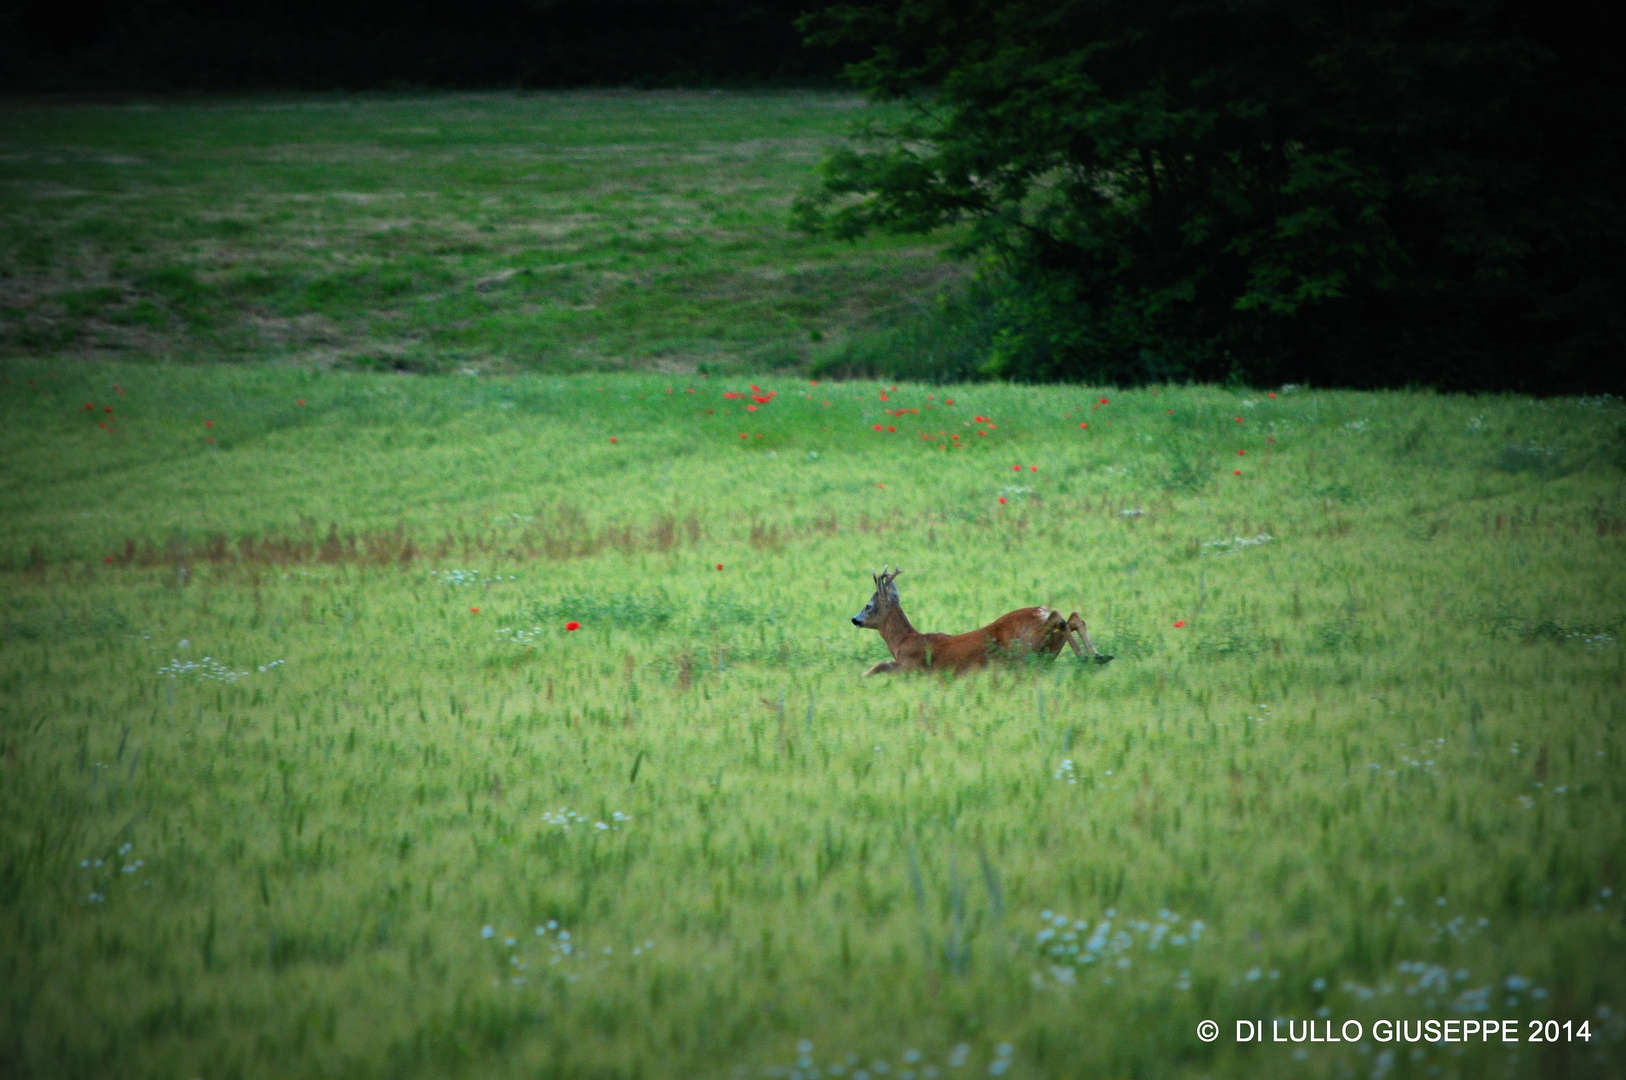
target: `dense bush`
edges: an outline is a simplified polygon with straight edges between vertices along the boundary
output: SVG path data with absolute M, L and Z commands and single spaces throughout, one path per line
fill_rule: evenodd
M 803 21 L 815 40 L 868 51 L 848 72 L 869 94 L 913 105 L 905 124 L 863 132 L 868 144 L 829 157 L 822 190 L 799 205 L 804 225 L 852 236 L 874 228 L 921 231 L 969 221 L 964 251 L 979 258 L 996 333 L 985 373 L 1017 378 L 1131 381 L 1184 378 L 1565 391 L 1623 388 L 1622 254 L 1626 254 L 1621 135 L 1626 86 L 1614 69 L 1622 49 L 1622 12 L 1583 6 L 1542 11 L 1506 0 L 1384 1 L 1359 5 L 1298 0 L 1017 0 L 893 0 L 831 9 Z

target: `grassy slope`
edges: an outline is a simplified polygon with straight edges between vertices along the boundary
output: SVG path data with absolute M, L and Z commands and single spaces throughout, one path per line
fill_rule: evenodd
M 662 367 L 763 370 L 805 365 L 814 350 L 891 321 L 954 275 L 932 245 L 881 238 L 855 245 L 798 238 L 786 228 L 790 197 L 809 183 L 822 150 L 868 109 L 851 96 L 813 93 L 599 93 L 207 101 L 165 107 L 10 103 L 0 114 L 0 354 L 256 359 L 419 370 Z
M 817 1067 L 884 1060 L 893 1075 L 988 1075 L 1011 1046 L 1009 1076 L 1617 1075 L 1623 1063 L 1623 523 L 1617 403 L 1185 389 L 1102 394 L 1076 389 L 819 386 L 758 378 L 775 400 L 747 413 L 747 381 L 642 375 L 404 378 L 279 370 L 12 364 L 0 368 L 0 551 L 7 560 L 0 659 L 0 1060 L 7 1075 L 726 1075 L 795 1062 L 803 1038 Z M 904 604 L 921 627 L 959 630 L 1033 601 L 1083 607 L 1114 664 L 959 679 L 854 680 L 881 645 L 847 623 L 881 562 L 902 563 Z M 1235 1018 L 1316 1015 L 1335 1018 L 1510 1017 L 1590 1021 L 1587 1044 L 1445 1047 L 1236 1048 Z M 1078 947 L 1113 913 L 1096 963 L 1061 962 L 1036 943 L 1045 910 L 1086 922 Z M 1212 1048 L 1193 1037 L 1204 1016 L 1226 1027 Z

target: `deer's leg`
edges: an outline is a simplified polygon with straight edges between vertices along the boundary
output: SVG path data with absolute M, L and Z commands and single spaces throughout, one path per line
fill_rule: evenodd
M 1069 639 L 1075 651 L 1081 655 L 1085 652 L 1094 655 L 1096 651 L 1088 634 L 1085 623 L 1079 613 L 1074 611 L 1067 620 L 1067 627 L 1070 632 Z M 1075 633 L 1082 643 L 1082 651 L 1077 643 L 1072 642 L 1071 637 Z
M 1060 615 L 1059 611 L 1049 610 L 1045 622 L 1042 651 L 1048 658 L 1053 659 L 1059 654 L 1064 644 L 1073 645 L 1076 652 L 1077 646 L 1072 641 L 1067 620 Z
M 877 663 L 863 673 L 861 677 L 869 677 L 874 675 L 893 672 L 901 670 L 902 665 L 894 659 Z
M 1063 619 L 1058 612 L 1052 612 L 1052 617 L 1055 621 L 1059 632 L 1059 639 L 1055 648 L 1055 654 L 1059 654 L 1062 641 L 1073 650 L 1080 658 L 1084 655 L 1073 635 L 1076 623 L 1080 629 L 1083 624 L 1076 612 L 1068 619 Z
M 1080 652 L 1077 644 L 1073 645 L 1075 652 L 1082 658 L 1085 652 L 1095 659 L 1095 663 L 1102 664 L 1109 662 L 1113 657 L 1098 653 L 1089 636 L 1084 622 L 1081 616 L 1075 611 L 1067 620 L 1068 630 L 1077 635 L 1082 642 L 1084 652 Z

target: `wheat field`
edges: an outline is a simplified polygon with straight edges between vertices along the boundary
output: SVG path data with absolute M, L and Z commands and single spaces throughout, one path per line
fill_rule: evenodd
M 1618 1076 L 1623 1055 L 1623 508 L 1619 402 L 1167 387 L 1136 390 L 906 385 L 651 373 L 408 377 L 289 368 L 68 363 L 22 357 L 0 362 L 0 597 L 0 1061 L 9 1076 L 260 1076 L 899 1077 Z M 958 632 L 1030 603 L 1081 609 L 1110 665 L 1021 665 L 958 678 L 857 679 L 885 650 L 850 621 L 887 562 L 917 627 Z M 1377 1020 L 1518 1020 L 1521 1041 L 1381 1042 L 1371 1032 Z M 1357 1021 L 1367 1036 L 1336 1044 L 1236 1042 L 1239 1019 Z M 1529 1042 L 1530 1022 L 1571 1023 L 1559 1042 Z

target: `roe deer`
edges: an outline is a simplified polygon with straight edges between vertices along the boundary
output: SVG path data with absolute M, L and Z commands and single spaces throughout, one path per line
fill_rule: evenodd
M 1019 609 L 1006 614 L 981 629 L 957 635 L 917 632 L 902 610 L 895 582 L 901 570 L 884 570 L 879 576 L 872 574 L 876 589 L 867 606 L 851 620 L 856 627 L 878 630 L 894 659 L 877 663 L 864 672 L 864 676 L 887 672 L 938 669 L 956 673 L 984 666 L 991 660 L 1041 655 L 1053 660 L 1066 643 L 1081 658 L 1087 653 L 1100 665 L 1114 658 L 1097 652 L 1077 611 L 1065 619 L 1058 611 L 1044 606 Z

